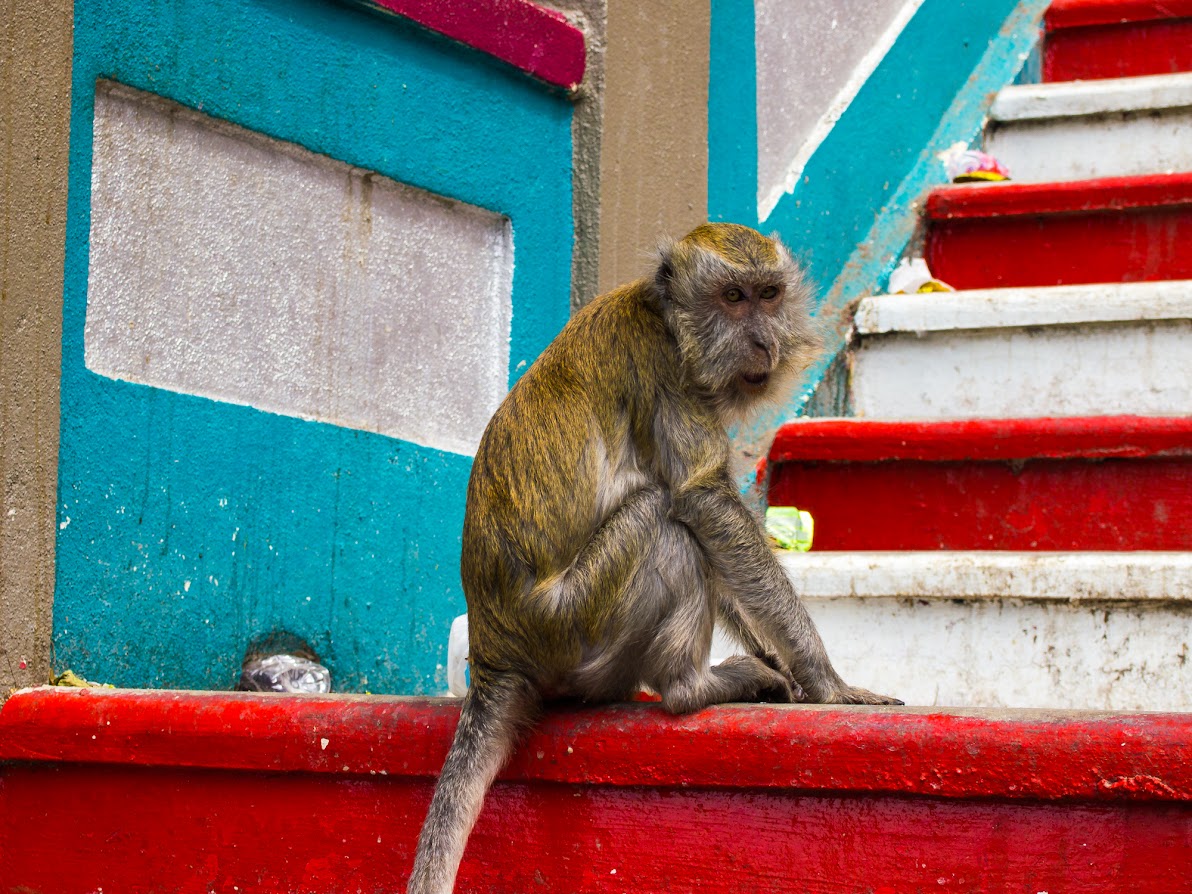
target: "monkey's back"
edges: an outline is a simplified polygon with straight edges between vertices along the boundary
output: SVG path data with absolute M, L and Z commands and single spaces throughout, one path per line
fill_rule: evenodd
M 601 523 L 630 490 L 654 479 L 651 430 L 659 392 L 677 372 L 677 352 L 644 280 L 603 295 L 576 314 L 510 392 L 489 423 L 477 451 L 469 483 L 463 535 L 461 571 L 468 607 L 473 659 L 497 663 L 535 660 L 533 655 L 488 655 L 485 644 L 500 641 L 503 652 L 532 634 L 548 650 L 573 650 L 574 633 L 562 618 L 545 618 L 528 597 L 536 583 L 564 573 Z M 538 652 L 538 647 L 525 641 L 525 650 Z

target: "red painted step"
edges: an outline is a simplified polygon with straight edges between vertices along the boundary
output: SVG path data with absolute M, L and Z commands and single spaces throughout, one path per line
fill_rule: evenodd
M 934 190 L 928 197 L 925 217 L 927 225 L 925 255 L 933 274 L 956 288 L 963 289 L 1192 278 L 1192 172 L 1055 183 L 958 184 Z
M 924 550 L 939 549 L 1058 550 L 1192 550 L 1192 417 L 1071 417 L 1067 418 L 900 421 L 857 419 L 812 419 L 789 423 L 779 430 L 769 456 L 769 503 L 808 509 L 815 519 L 815 550 Z
M 1164 894 L 1186 892 L 1192 864 L 1192 715 L 755 706 L 723 706 L 676 718 L 651 705 L 551 710 L 493 787 L 464 857 L 457 890 L 480 892 L 715 892 L 802 891 L 935 892 L 1082 891 Z M 0 874 L 5 890 L 55 892 L 299 892 L 403 890 L 416 837 L 458 715 L 458 702 L 369 697 L 40 689 L 18 692 L 0 709 Z
M 1043 80 L 1048 81 L 1089 80 L 1192 71 L 1192 0 L 1054 0 L 1045 16 L 1045 31 L 1043 55 Z

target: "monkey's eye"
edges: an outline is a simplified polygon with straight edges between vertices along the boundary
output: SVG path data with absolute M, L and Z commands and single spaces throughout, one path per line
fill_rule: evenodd
M 738 288 L 734 287 L 725 291 L 723 297 L 732 304 L 740 301 L 744 298 L 742 291 Z
M 764 300 L 772 300 L 777 297 L 779 290 L 777 286 L 769 286 L 762 289 L 759 296 Z

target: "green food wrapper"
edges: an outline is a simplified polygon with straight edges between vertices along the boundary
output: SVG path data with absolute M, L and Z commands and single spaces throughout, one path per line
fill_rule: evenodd
M 765 521 L 766 530 L 775 540 L 781 548 L 802 551 L 810 550 L 813 538 L 814 522 L 810 512 L 792 507 L 769 507 L 766 512 Z

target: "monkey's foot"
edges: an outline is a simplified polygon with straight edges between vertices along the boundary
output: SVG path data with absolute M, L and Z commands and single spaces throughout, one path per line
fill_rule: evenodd
M 763 650 L 754 653 L 755 658 L 784 677 L 789 684 L 790 694 L 789 702 L 802 703 L 808 700 L 806 694 L 794 677 L 788 665 L 777 653 L 767 650 Z
M 905 705 L 903 701 L 892 697 L 874 693 L 859 687 L 846 686 L 841 690 L 829 702 L 839 704 L 897 705 Z
M 737 655 L 729 658 L 711 669 L 711 676 L 720 683 L 710 703 L 739 702 L 764 702 L 789 703 L 793 700 L 792 687 L 787 677 L 755 656 Z

